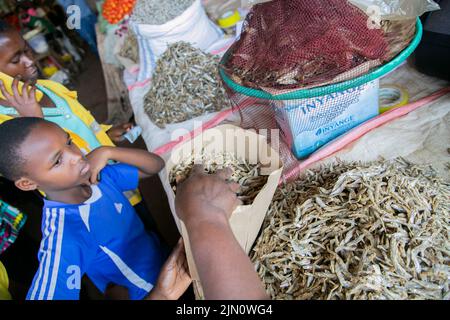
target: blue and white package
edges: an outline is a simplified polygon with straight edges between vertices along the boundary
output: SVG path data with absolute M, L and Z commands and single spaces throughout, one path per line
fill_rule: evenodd
M 130 143 L 134 143 L 137 139 L 142 133 L 143 129 L 139 126 L 134 126 L 133 128 L 129 130 L 126 134 L 123 135 L 124 139 L 127 139 Z
M 272 101 L 276 116 L 277 122 L 287 143 L 292 146 L 292 150 L 296 157 L 300 159 L 308 156 L 315 151 L 332 140 L 364 122 L 378 115 L 379 115 L 379 80 L 375 80 L 363 85 L 340 92 L 333 93 L 322 96 L 304 99 L 276 101 Z

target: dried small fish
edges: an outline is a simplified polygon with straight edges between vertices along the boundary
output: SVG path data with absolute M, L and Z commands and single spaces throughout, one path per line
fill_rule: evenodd
M 203 153 L 197 156 L 192 155 L 173 167 L 169 174 L 169 181 L 175 193 L 176 193 L 177 184 L 186 179 L 191 173 L 194 163 L 199 164 L 199 163 L 204 164 L 205 172 L 210 173 L 214 173 L 220 169 L 230 167 L 233 171 L 230 180 L 239 184 L 240 188 L 238 196 L 244 205 L 251 205 L 261 189 L 264 187 L 269 177 L 265 175 L 260 175 L 261 164 L 250 164 L 244 160 L 240 161 L 234 154 L 228 153 L 209 154 Z
M 162 129 L 166 124 L 182 122 L 207 113 L 216 112 L 226 108 L 230 108 L 231 104 L 219 79 L 218 70 L 219 58 L 195 48 L 191 44 L 184 42 L 178 42 L 169 46 L 165 52 L 158 60 L 151 87 L 145 98 L 144 107 L 151 120 Z
M 163 0 L 165 1 L 157 0 L 137 0 L 132 14 L 131 16 L 131 20 L 136 23 L 143 24 L 160 25 L 165 23 L 175 18 L 181 14 L 189 7 L 193 4 L 194 0 Z
M 450 185 L 438 178 L 431 167 L 414 165 L 402 159 L 368 164 L 354 163 L 331 164 L 316 171 L 309 171 L 300 179 L 277 190 L 263 226 L 263 230 L 251 253 L 251 258 L 271 297 L 275 299 L 448 299 L 450 295 L 449 283 L 450 275 L 450 243 L 449 239 L 450 205 Z
M 136 63 L 139 63 L 139 49 L 137 39 L 135 35 L 132 30 L 128 30 L 126 37 L 119 53 L 120 56 L 123 57 L 127 58 Z

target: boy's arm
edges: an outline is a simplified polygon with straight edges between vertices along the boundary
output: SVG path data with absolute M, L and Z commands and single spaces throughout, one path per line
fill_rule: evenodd
M 164 166 L 164 160 L 157 155 L 144 150 L 115 147 L 101 147 L 94 150 L 94 151 L 87 155 L 91 168 L 92 175 L 90 181 L 92 183 L 97 183 L 98 174 L 107 164 L 109 160 L 112 160 L 131 165 L 137 167 L 139 171 L 139 177 L 140 179 L 148 177 L 159 172 Z

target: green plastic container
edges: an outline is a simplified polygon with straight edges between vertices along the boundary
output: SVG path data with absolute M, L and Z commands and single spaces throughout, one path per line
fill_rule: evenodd
M 264 91 L 252 88 L 245 87 L 238 84 L 228 77 L 222 68 L 219 69 L 220 76 L 229 88 L 230 88 L 235 92 L 240 93 L 246 96 L 269 100 L 282 100 L 301 99 L 315 97 L 346 90 L 355 87 L 365 84 L 381 77 L 392 71 L 407 59 L 412 54 L 419 44 L 422 38 L 423 32 L 423 28 L 420 19 L 417 17 L 416 28 L 416 34 L 408 47 L 392 60 L 388 63 L 375 69 L 370 73 L 350 80 L 335 84 L 309 89 L 300 89 L 296 91 L 284 94 L 274 95 Z M 222 59 L 221 64 L 225 63 L 228 57 L 226 53 Z
M 416 34 L 409 46 L 388 63 L 375 69 L 368 74 L 343 82 L 310 89 L 301 89 L 285 94 L 274 95 L 261 90 L 245 87 L 236 83 L 225 74 L 224 70 L 220 67 L 220 74 L 224 82 L 234 93 L 238 93 L 238 99 L 244 96 L 266 100 L 268 106 L 273 108 L 276 120 L 283 139 L 291 148 L 294 155 L 300 159 L 305 158 L 327 143 L 355 127 L 379 114 L 379 82 L 380 78 L 393 70 L 408 58 L 419 44 L 422 36 L 422 24 L 417 18 L 416 29 Z M 220 64 L 225 63 L 228 56 L 226 53 Z

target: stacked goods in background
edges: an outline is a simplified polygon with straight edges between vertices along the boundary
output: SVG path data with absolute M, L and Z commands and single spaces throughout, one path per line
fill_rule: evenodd
M 131 13 L 134 7 L 136 0 L 106 0 L 103 4 L 102 10 L 102 14 L 106 21 L 107 21 L 111 24 L 116 24 L 122 20 Z
M 220 81 L 218 73 L 219 58 L 195 48 L 187 42 L 178 42 L 170 45 L 163 55 L 159 59 L 153 77 L 151 87 L 145 98 L 144 107 L 151 121 L 162 129 L 168 124 L 183 122 L 208 113 L 232 107 Z
M 449 299 L 450 255 L 449 223 L 450 219 L 450 184 L 442 181 L 431 167 L 414 165 L 402 159 L 365 164 L 337 162 L 313 171 L 306 172 L 303 177 L 278 189 L 274 197 L 260 235 L 251 253 L 251 257 L 269 295 L 274 299 L 396 299 Z
M 298 160 L 307 157 L 322 146 L 351 129 L 379 114 L 379 78 L 400 65 L 415 49 L 421 37 L 421 26 L 415 15 L 399 20 L 382 20 L 380 24 L 371 25 L 371 16 L 347 0 L 326 0 L 318 2 L 303 0 L 288 1 L 276 0 L 255 5 L 247 16 L 243 32 L 239 40 L 231 47 L 222 60 L 220 73 L 232 100 L 237 103 L 248 97 L 260 99 L 260 103 L 271 108 L 285 142 Z M 243 122 L 253 123 L 259 111 L 255 109 L 255 113 L 243 113 Z M 264 124 L 256 129 L 266 128 Z

